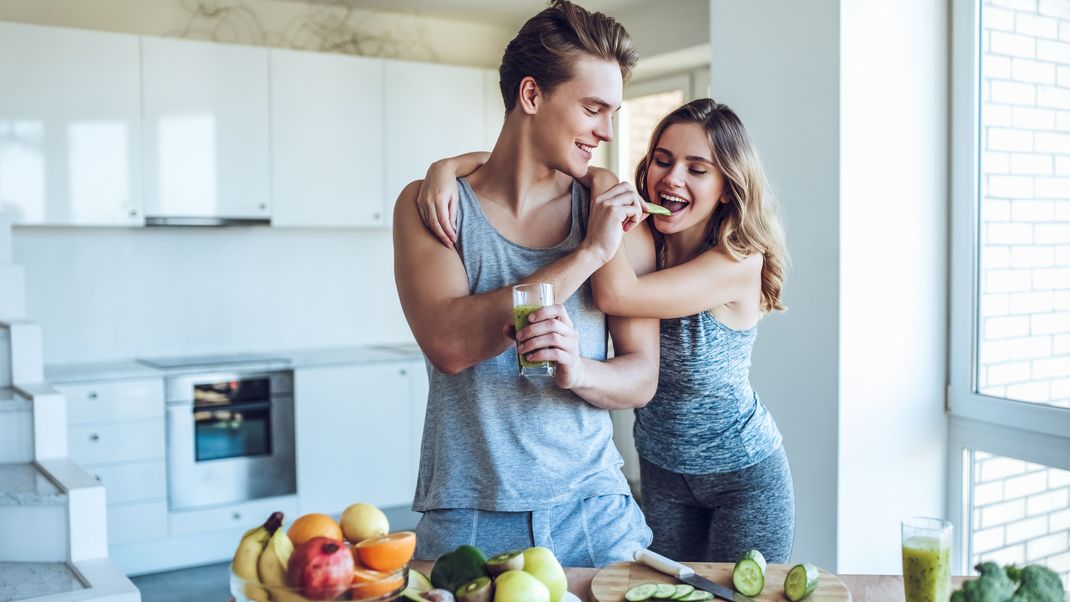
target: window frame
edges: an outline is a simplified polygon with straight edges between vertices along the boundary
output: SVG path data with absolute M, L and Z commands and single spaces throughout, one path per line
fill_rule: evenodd
M 950 275 L 947 410 L 949 414 L 947 514 L 957 530 L 953 552 L 957 574 L 970 574 L 972 518 L 972 471 L 966 471 L 966 450 L 981 451 L 1070 471 L 1070 409 L 1001 398 L 976 392 L 978 348 L 980 272 L 979 265 L 982 222 L 980 212 L 981 189 L 980 152 L 981 114 L 982 0 L 952 0 L 951 101 L 950 107 L 951 161 Z

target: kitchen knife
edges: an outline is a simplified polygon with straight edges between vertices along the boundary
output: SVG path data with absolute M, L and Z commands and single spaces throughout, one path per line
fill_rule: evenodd
M 639 549 L 634 552 L 633 557 L 636 562 L 643 564 L 669 575 L 700 590 L 705 591 L 719 598 L 735 602 L 754 602 L 752 599 L 697 574 L 692 568 L 674 561 L 647 549 Z

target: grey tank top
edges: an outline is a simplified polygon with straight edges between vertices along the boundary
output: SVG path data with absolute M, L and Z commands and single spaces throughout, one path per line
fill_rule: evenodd
M 772 417 L 753 390 L 749 380 L 752 348 L 758 328 L 741 331 L 730 328 L 716 319 L 711 312 L 707 311 L 695 315 L 661 321 L 659 386 L 653 400 L 635 412 L 634 437 L 639 456 L 667 470 L 685 474 L 707 474 L 734 471 L 749 467 L 767 458 L 781 446 L 782 438 Z
M 612 426 L 609 411 L 594 407 L 572 392 L 555 387 L 551 378 L 519 377 L 515 345 L 503 352 L 453 376 L 440 372 L 428 363 L 429 393 L 421 447 L 419 474 L 413 507 L 417 511 L 447 508 L 474 508 L 493 511 L 531 511 L 600 495 L 630 493 L 621 469 L 623 462 L 612 441 Z M 460 200 L 457 213 L 457 249 L 466 270 L 471 292 L 476 294 L 511 285 L 574 250 L 583 239 L 588 207 L 587 190 L 577 183 L 573 184 L 571 230 L 564 240 L 550 248 L 528 248 L 505 239 L 488 220 L 467 181 L 462 177 L 459 181 Z M 607 353 L 606 316 L 595 308 L 589 282 L 585 284 L 564 303 L 574 326 L 579 330 L 581 355 L 603 361 Z

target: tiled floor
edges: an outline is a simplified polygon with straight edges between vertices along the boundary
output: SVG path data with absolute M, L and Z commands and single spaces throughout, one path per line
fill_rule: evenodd
M 143 602 L 225 602 L 231 598 L 228 584 L 229 576 L 229 562 L 130 578 L 141 593 Z

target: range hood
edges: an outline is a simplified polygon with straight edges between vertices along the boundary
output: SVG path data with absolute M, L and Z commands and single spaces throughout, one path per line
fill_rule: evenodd
M 271 218 L 237 218 L 206 216 L 165 216 L 153 215 L 145 217 L 145 226 L 150 227 L 220 227 L 243 226 L 271 226 Z

